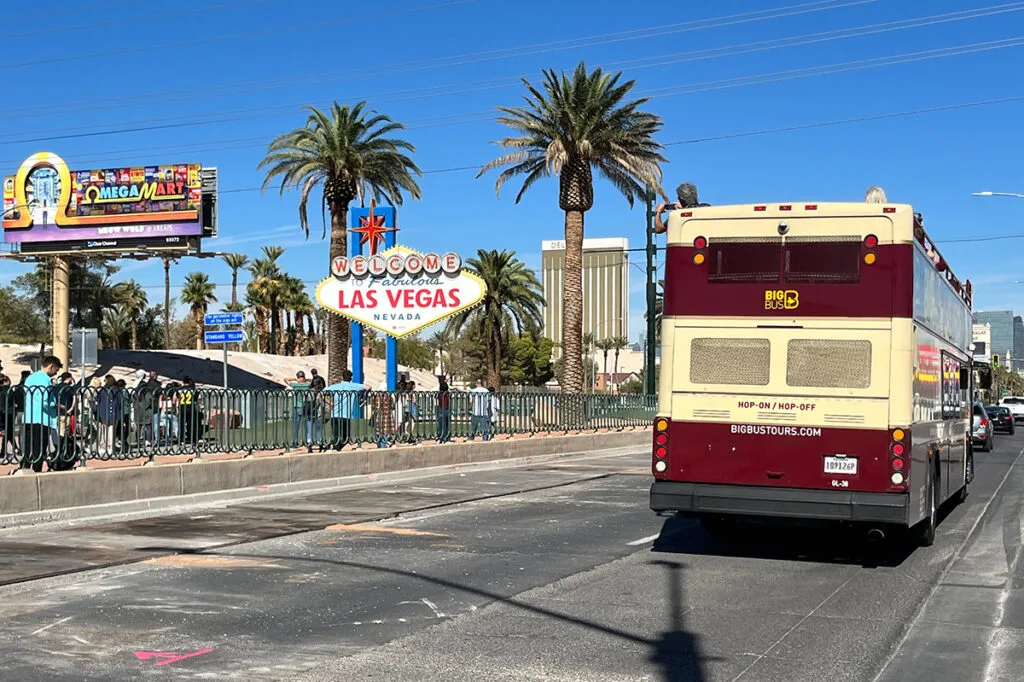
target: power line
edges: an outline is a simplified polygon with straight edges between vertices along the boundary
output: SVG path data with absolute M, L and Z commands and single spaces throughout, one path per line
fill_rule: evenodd
M 244 94 L 261 90 L 251 87 L 269 84 L 298 87 L 325 83 L 322 79 L 328 76 L 348 76 L 352 78 L 363 78 L 495 61 L 619 42 L 647 39 L 691 31 L 729 26 L 872 3 L 880 0 L 817 0 L 784 7 L 689 21 L 673 24 L 662 24 L 641 29 L 636 29 L 508 48 L 403 62 L 377 67 L 344 70 L 313 75 L 275 79 L 264 79 L 205 88 L 204 94 L 227 90 L 226 94 Z M 191 95 L 182 99 L 202 98 L 194 88 L 157 94 L 158 101 L 152 96 L 136 96 L 116 99 L 104 98 L 104 104 L 121 108 L 128 102 L 170 101 L 165 96 Z M 6 111 L 24 112 L 35 117 L 48 110 L 74 110 L 88 106 L 93 111 L 91 100 L 36 106 Z M 78 58 L 105 56 L 105 54 L 79 56 Z
M 969 44 L 867 59 L 855 60 L 828 65 L 780 71 L 735 78 L 700 82 L 636 93 L 642 95 L 668 97 L 739 87 L 743 87 L 872 68 L 1000 49 L 1024 45 L 1024 35 L 1013 38 Z M 264 118 L 276 118 L 276 114 L 231 116 L 203 121 L 167 123 L 107 130 L 98 130 L 20 139 L 0 142 L 0 146 L 15 144 L 47 142 L 69 139 L 78 139 L 130 133 L 194 127 L 217 124 L 236 123 L 241 120 Z M 473 122 L 464 120 L 468 117 L 482 116 L 491 117 L 493 112 L 469 112 L 413 120 L 426 121 L 449 121 L 434 126 Z M 433 94 L 428 96 L 412 97 L 405 99 L 413 100 L 437 97 Z M 428 126 L 409 126 L 410 129 Z
M 394 10 L 364 17 L 333 19 L 298 25 L 276 27 L 272 29 L 198 39 L 154 46 L 148 46 L 66 56 L 2 65 L 0 70 L 7 70 L 75 61 L 93 60 L 109 57 L 141 53 L 151 54 L 161 50 L 176 49 L 212 43 L 223 43 L 227 41 L 272 35 L 276 37 L 283 33 L 356 23 L 378 19 L 386 19 L 413 13 L 485 2 L 489 0 L 454 0 L 443 4 L 423 7 Z
M 37 39 L 42 36 L 83 30 L 87 30 L 143 21 L 153 21 L 179 18 L 188 15 L 256 5 L 272 3 L 276 0 L 247 0 L 239 2 L 201 7 L 181 8 L 172 13 L 168 13 L 135 17 L 124 17 L 96 23 L 65 26 L 56 26 L 44 29 L 35 29 L 29 32 L 17 34 L 0 35 L 0 41 L 28 38 Z M 96 9 L 94 5 L 89 5 L 90 10 Z M 129 4 L 125 2 L 116 4 Z
M 664 143 L 665 147 L 697 144 L 750 137 L 754 137 L 821 128 L 913 116 L 1024 101 L 1024 95 L 994 99 L 945 105 L 834 120 L 739 132 L 681 140 Z M 472 171 L 479 171 L 483 164 L 423 170 L 424 175 Z M 261 186 L 218 190 L 221 195 L 263 191 Z
M 821 42 L 968 19 L 995 13 L 1024 10 L 1023 2 L 885 23 L 744 44 L 678 53 L 613 63 L 608 67 L 644 69 Z M 112 129 L 75 133 L 84 136 L 118 134 L 176 127 L 207 125 L 279 117 L 269 112 L 286 112 L 290 117 L 301 102 L 179 116 L 173 124 L 164 123 L 166 117 L 141 119 L 113 125 Z M 357 97 L 350 99 L 374 99 L 378 101 L 413 101 L 518 86 L 524 75 L 514 77 L 492 79 L 400 90 Z M 651 95 L 685 94 L 720 89 L 731 82 L 752 81 L 783 77 L 793 79 L 792 70 L 743 77 L 726 81 L 712 81 L 672 87 L 673 93 L 664 92 L 664 88 L 645 93 Z M 804 75 L 814 75 L 814 70 L 833 69 L 873 61 L 879 62 L 918 55 L 918 53 L 906 54 L 804 69 Z M 38 118 L 40 109 L 33 108 L 23 115 Z M 63 128 L 44 130 L 34 133 L 60 133 L 67 129 Z M 462 115 L 467 116 L 492 115 L 489 111 Z M 21 133 L 6 133 L 0 137 L 15 137 Z M 50 139 L 33 138 L 29 141 L 46 141 Z M 396 67 L 391 67 L 388 75 L 394 75 Z M 860 68 L 869 68 L 875 64 L 866 64 Z

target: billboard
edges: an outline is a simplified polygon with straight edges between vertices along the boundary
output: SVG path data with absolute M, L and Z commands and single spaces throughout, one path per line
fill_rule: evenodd
M 443 254 L 422 254 L 402 246 L 396 246 L 374 256 L 336 257 L 331 264 L 331 276 L 320 283 L 316 292 L 317 301 L 328 310 L 397 338 L 409 335 L 474 306 L 482 301 L 486 292 L 486 283 L 477 276 L 462 269 L 462 261 L 458 254 L 451 252 Z
M 38 153 L 26 160 L 15 175 L 4 178 L 2 229 L 5 242 L 22 244 L 103 241 L 145 240 L 202 236 L 202 180 L 200 164 L 183 164 L 72 171 L 59 156 L 51 153 Z

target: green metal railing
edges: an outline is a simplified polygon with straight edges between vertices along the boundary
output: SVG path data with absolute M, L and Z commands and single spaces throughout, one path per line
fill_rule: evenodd
M 83 388 L 72 384 L 47 387 L 0 386 L 0 462 L 35 469 L 65 470 L 90 460 L 123 460 L 169 456 L 266 451 L 317 452 L 369 445 L 381 447 L 427 442 L 443 443 L 458 438 L 486 440 L 501 436 L 556 434 L 572 431 L 647 427 L 654 419 L 657 403 L 655 396 L 544 393 L 438 392 L 393 393 L 376 391 L 336 392 L 297 391 L 288 389 L 248 390 L 172 387 L 159 389 Z

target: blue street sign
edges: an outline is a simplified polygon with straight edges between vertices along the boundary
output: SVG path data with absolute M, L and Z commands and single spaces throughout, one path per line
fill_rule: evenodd
M 204 325 L 208 326 L 219 325 L 239 325 L 243 323 L 243 314 L 239 312 L 227 312 L 225 313 L 218 313 L 206 314 L 204 317 Z
M 224 343 L 241 342 L 245 341 L 245 334 L 243 330 L 229 330 L 225 331 L 205 331 L 204 334 L 205 343 L 210 344 Z

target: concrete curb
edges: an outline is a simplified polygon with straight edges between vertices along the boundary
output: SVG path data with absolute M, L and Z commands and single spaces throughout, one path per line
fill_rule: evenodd
M 192 464 L 171 464 L 26 475 L 0 477 L 0 528 L 114 513 L 129 513 L 193 504 L 206 504 L 323 488 L 333 488 L 357 478 L 362 483 L 379 475 L 435 468 L 446 470 L 539 458 L 557 458 L 596 451 L 649 446 L 650 434 L 646 431 L 624 431 L 564 436 L 350 451 L 341 453 L 295 454 L 269 458 L 207 461 L 200 466 Z

